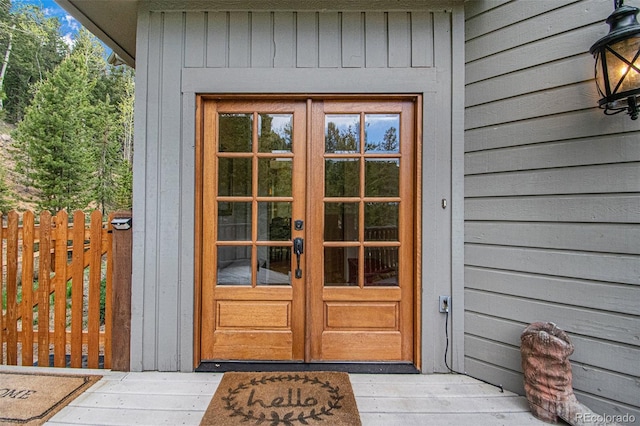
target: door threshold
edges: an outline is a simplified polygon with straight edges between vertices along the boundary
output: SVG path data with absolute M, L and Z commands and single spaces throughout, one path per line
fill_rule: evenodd
M 263 372 L 273 372 L 286 371 L 297 372 L 330 371 L 366 374 L 418 374 L 421 372 L 411 363 L 370 363 L 348 362 L 337 363 L 333 362 L 316 362 L 312 363 L 292 362 L 280 362 L 276 361 L 268 362 L 238 361 L 202 361 L 199 366 L 194 371 L 198 372 L 254 372 L 258 371 Z

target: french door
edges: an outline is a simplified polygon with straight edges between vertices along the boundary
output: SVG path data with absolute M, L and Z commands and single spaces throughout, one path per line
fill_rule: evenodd
M 202 222 L 200 304 L 200 359 L 315 362 L 414 362 L 416 231 L 416 137 L 414 105 L 412 99 L 318 99 L 296 100 L 223 100 L 203 99 L 202 176 Z

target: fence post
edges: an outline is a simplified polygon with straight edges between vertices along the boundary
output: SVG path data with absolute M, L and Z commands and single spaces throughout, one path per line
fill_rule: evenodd
M 113 265 L 112 300 L 112 342 L 111 346 L 112 356 L 111 369 L 115 371 L 130 371 L 131 299 L 132 255 L 132 233 L 131 224 L 132 216 L 131 212 L 118 212 L 113 215 L 114 219 L 111 222 L 113 233 L 112 247 Z

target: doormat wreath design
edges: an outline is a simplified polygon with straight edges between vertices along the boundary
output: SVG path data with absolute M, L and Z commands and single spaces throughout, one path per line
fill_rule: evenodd
M 42 425 L 57 412 L 78 396 L 85 390 L 102 377 L 98 375 L 77 375 L 38 373 L 0 372 L 0 425 Z
M 270 373 L 233 373 L 225 373 L 205 413 L 201 425 L 211 426 L 252 425 L 286 426 L 313 425 L 357 426 L 361 423 L 348 374 L 335 372 L 288 373 L 284 372 Z

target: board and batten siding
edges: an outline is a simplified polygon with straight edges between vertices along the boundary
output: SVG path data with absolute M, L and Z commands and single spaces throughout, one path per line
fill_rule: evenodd
M 311 93 L 402 93 L 423 94 L 425 107 L 423 156 L 425 160 L 424 187 L 420 198 L 431 207 L 424 208 L 432 219 L 422 229 L 431 236 L 422 247 L 425 289 L 431 303 L 428 315 L 423 313 L 423 321 L 435 325 L 423 330 L 425 368 L 429 371 L 444 370 L 444 316 L 437 314 L 437 294 L 462 294 L 462 279 L 457 290 L 450 288 L 455 276 L 451 266 L 451 234 L 457 235 L 459 267 L 455 271 L 462 271 L 462 189 L 451 182 L 452 173 L 457 173 L 461 185 L 463 157 L 462 134 L 462 74 L 453 74 L 453 64 L 463 67 L 463 16 L 461 2 L 447 2 L 450 7 L 430 10 L 427 2 L 414 1 L 415 9 L 398 10 L 396 1 L 376 1 L 379 10 L 366 10 L 370 2 L 350 2 L 347 10 L 330 11 L 330 2 L 323 3 L 323 11 L 281 11 L 275 10 L 225 11 L 225 1 L 200 2 L 204 10 L 164 10 L 156 8 L 164 2 L 144 3 L 139 11 L 136 64 L 136 152 L 134 168 L 134 260 L 132 307 L 132 370 L 189 371 L 193 369 L 194 343 L 194 241 L 200 237 L 194 235 L 195 106 L 199 93 Z M 459 352 L 451 358 L 455 366 L 462 362 L 462 321 L 452 327 L 453 343 Z M 442 211 L 439 200 L 457 196 L 457 207 Z M 459 227 L 452 230 L 452 216 L 459 216 Z M 384 11 L 383 4 L 391 4 L 395 10 Z M 457 121 L 452 118 L 453 108 L 458 108 Z M 354 10 L 354 3 L 362 4 L 363 10 Z M 452 140 L 457 133 L 457 147 L 452 148 Z M 166 2 L 173 8 L 182 7 L 175 2 Z M 436 232 L 444 238 L 432 237 Z
M 523 394 L 519 337 L 525 326 L 534 321 L 551 321 L 568 332 L 576 348 L 570 359 L 573 367 L 573 387 L 579 400 L 600 414 L 630 414 L 640 420 L 640 121 L 631 121 L 627 115 L 606 116 L 597 107 L 598 96 L 594 81 L 594 59 L 588 52 L 591 45 L 609 31 L 604 21 L 614 8 L 610 0 L 562 1 L 491 0 L 465 2 L 465 339 L 465 369 L 472 374 Z M 629 0 L 627 4 L 640 7 L 640 2 Z

